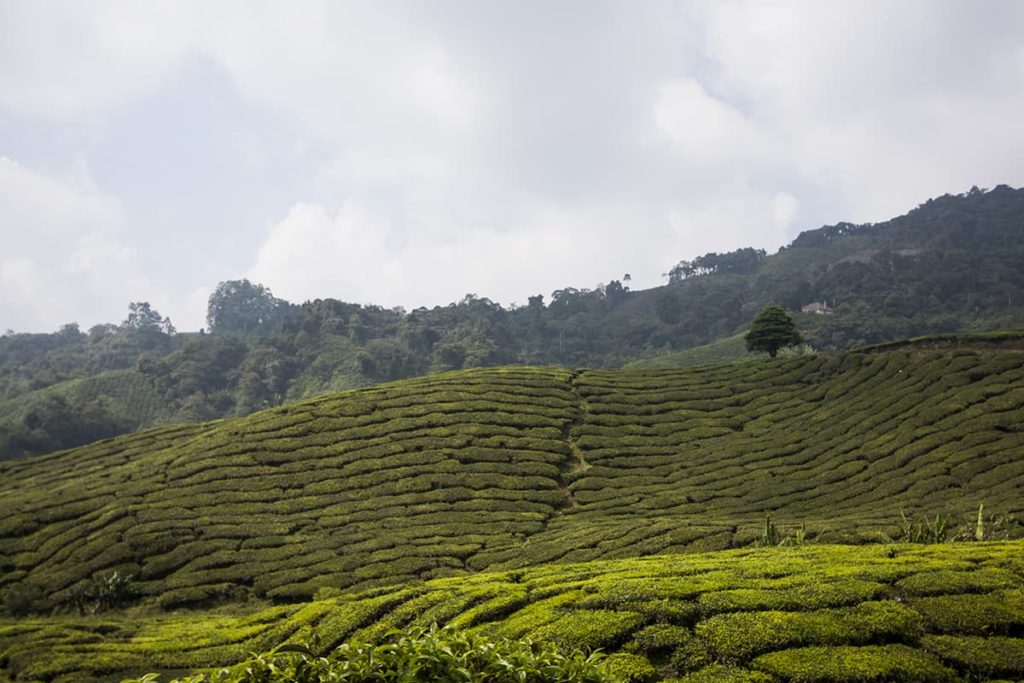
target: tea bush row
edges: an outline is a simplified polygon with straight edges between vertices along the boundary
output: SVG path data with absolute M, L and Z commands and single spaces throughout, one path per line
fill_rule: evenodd
M 1021 515 L 1024 466 L 1014 425 L 1024 424 L 1024 353 L 857 353 L 666 371 L 515 369 L 451 373 L 350 392 L 202 427 L 164 428 L 0 468 L 0 590 L 26 582 L 41 588 L 54 606 L 96 575 L 124 570 L 137 576 L 143 598 L 156 601 L 163 591 L 174 590 L 173 605 L 186 595 L 232 600 L 240 596 L 301 600 L 323 586 L 341 588 L 485 569 L 729 547 L 756 541 L 766 512 L 788 533 L 803 523 L 810 539 L 864 541 L 899 535 L 899 511 L 969 518 L 980 501 L 1004 520 Z M 1007 522 L 1000 533 L 1019 533 L 1020 527 Z
M 443 623 L 493 639 L 527 639 L 566 647 L 601 648 L 609 655 L 607 672 L 618 680 L 740 680 L 781 681 L 974 680 L 1024 678 L 1023 541 L 933 546 L 815 546 L 750 549 L 541 566 L 331 595 L 323 588 L 319 599 L 305 605 L 280 606 L 248 615 L 210 614 L 80 617 L 0 621 L 0 677 L 71 680 L 138 676 L 156 669 L 180 671 L 220 668 L 244 660 L 251 651 L 266 651 L 286 641 L 316 643 L 312 656 L 327 654 L 346 640 L 379 642 L 391 629 L 415 629 Z

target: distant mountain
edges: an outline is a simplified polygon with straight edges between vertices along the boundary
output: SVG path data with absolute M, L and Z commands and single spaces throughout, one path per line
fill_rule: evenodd
M 763 306 L 773 301 L 791 310 L 806 341 L 817 350 L 832 351 L 920 335 L 1024 327 L 1024 191 L 1004 186 L 931 199 L 903 216 L 880 224 L 838 224 L 806 232 L 773 255 L 749 248 L 682 261 L 669 272 L 669 285 L 631 292 L 626 281 L 614 280 L 590 290 L 569 288 L 531 297 L 527 306 L 507 309 L 475 294 L 444 307 L 406 311 L 325 299 L 297 305 L 277 299 L 265 288 L 242 281 L 222 283 L 211 298 L 209 334 L 177 334 L 153 311 L 136 303 L 124 324 L 96 326 L 85 333 L 72 324 L 53 334 L 8 334 L 0 338 L 0 458 L 47 452 L 147 426 L 235 416 L 322 393 L 446 370 L 514 364 L 615 367 L 636 361 L 673 364 L 672 358 L 700 359 L 702 352 L 677 353 L 731 337 L 734 341 L 702 355 L 712 361 L 741 350 L 736 339 Z

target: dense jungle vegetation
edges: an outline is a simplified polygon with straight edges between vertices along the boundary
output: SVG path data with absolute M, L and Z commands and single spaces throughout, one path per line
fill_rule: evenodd
M 805 232 L 773 256 L 750 248 L 724 254 L 706 254 L 671 268 L 667 286 L 630 292 L 626 276 L 590 290 L 567 288 L 533 296 L 525 306 L 506 308 L 473 293 L 448 306 L 406 311 L 322 299 L 297 305 L 275 298 L 267 288 L 244 281 L 222 282 L 210 300 L 207 333 L 175 333 L 173 325 L 145 302 L 132 303 L 126 321 L 81 330 L 72 322 L 54 334 L 5 334 L 0 341 L 0 458 L 49 452 L 149 426 L 236 416 L 321 393 L 446 370 L 515 364 L 611 367 L 664 356 L 668 364 L 706 362 L 709 355 L 677 352 L 740 334 L 763 305 L 773 301 L 793 311 L 803 337 L 817 350 L 836 350 L 924 334 L 1024 326 L 1024 191 L 1002 186 L 929 200 L 904 216 L 876 225 L 839 224 Z M 826 302 L 831 314 L 799 314 L 802 305 Z

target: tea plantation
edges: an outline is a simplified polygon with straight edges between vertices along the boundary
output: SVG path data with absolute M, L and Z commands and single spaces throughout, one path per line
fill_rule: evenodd
M 278 606 L 242 616 L 192 613 L 133 619 L 111 617 L 30 619 L 0 623 L 3 674 L 10 680 L 116 680 L 154 670 L 177 673 L 230 664 L 286 641 L 311 644 L 314 650 L 326 653 L 347 639 L 375 642 L 388 628 L 441 623 L 496 638 L 531 639 L 570 648 L 601 648 L 608 656 L 603 666 L 621 680 L 748 681 L 976 681 L 1024 678 L 1024 543 L 1010 542 L 935 545 L 807 546 L 792 548 L 765 548 L 543 566 L 361 591 L 299 605 Z
M 591 370 L 504 368 L 440 374 L 327 396 L 233 420 L 156 429 L 46 456 L 0 464 L 0 590 L 12 618 L 0 629 L 0 665 L 9 677 L 49 681 L 77 671 L 99 676 L 216 666 L 316 631 L 325 649 L 351 636 L 378 636 L 391 625 L 445 623 L 506 635 L 619 651 L 616 667 L 635 668 L 636 677 L 688 675 L 688 680 L 932 680 L 1021 678 L 1023 546 L 1018 543 L 846 548 L 823 544 L 949 537 L 1014 538 L 1024 530 L 1016 520 L 1024 511 L 1024 353 L 1014 350 L 913 347 L 677 369 Z M 94 609 L 89 590 L 117 575 L 133 577 L 120 599 L 133 617 L 66 615 Z M 802 544 L 798 547 L 700 554 L 760 542 Z

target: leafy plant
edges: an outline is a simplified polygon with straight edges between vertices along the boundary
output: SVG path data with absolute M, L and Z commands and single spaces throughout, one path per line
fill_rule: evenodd
M 124 575 L 115 571 L 108 575 L 93 577 L 88 583 L 80 587 L 72 593 L 71 601 L 82 615 L 95 614 L 123 606 L 129 602 L 134 595 L 134 590 L 132 586 L 132 576 Z
M 764 527 L 761 536 L 757 541 L 756 545 L 768 547 L 777 546 L 803 546 L 808 542 L 805 524 L 801 523 L 800 527 L 790 536 L 780 531 L 772 521 L 770 515 L 766 515 Z
M 1011 515 L 1001 515 L 993 513 L 985 514 L 984 503 L 980 503 L 976 517 L 973 522 L 965 523 L 960 532 L 955 536 L 953 540 L 971 541 L 1004 540 L 1011 538 L 1013 530 L 1019 526 L 1019 522 Z
M 786 546 L 802 546 L 808 543 L 809 541 L 807 537 L 805 524 L 801 523 L 800 527 L 796 530 L 792 536 L 785 536 L 779 545 Z
M 285 644 L 232 668 L 175 680 L 170 683 L 314 683 L 344 681 L 351 683 L 449 681 L 504 683 L 605 683 L 615 679 L 603 669 L 601 655 L 594 653 L 586 654 L 579 650 L 563 653 L 552 645 L 540 645 L 529 641 L 492 641 L 482 636 L 433 625 L 429 628 L 414 627 L 404 631 L 393 630 L 378 644 L 355 642 L 345 643 L 327 656 L 319 656 L 307 645 Z M 154 673 L 123 683 L 155 683 L 158 678 Z
M 910 520 L 901 508 L 900 512 L 901 522 L 901 539 L 905 542 L 927 544 L 948 542 L 951 528 L 950 519 L 937 512 L 934 519 L 924 516 L 917 520 Z
M 769 546 L 778 546 L 782 541 L 782 537 L 772 521 L 769 515 L 766 514 L 764 528 L 758 545 Z

